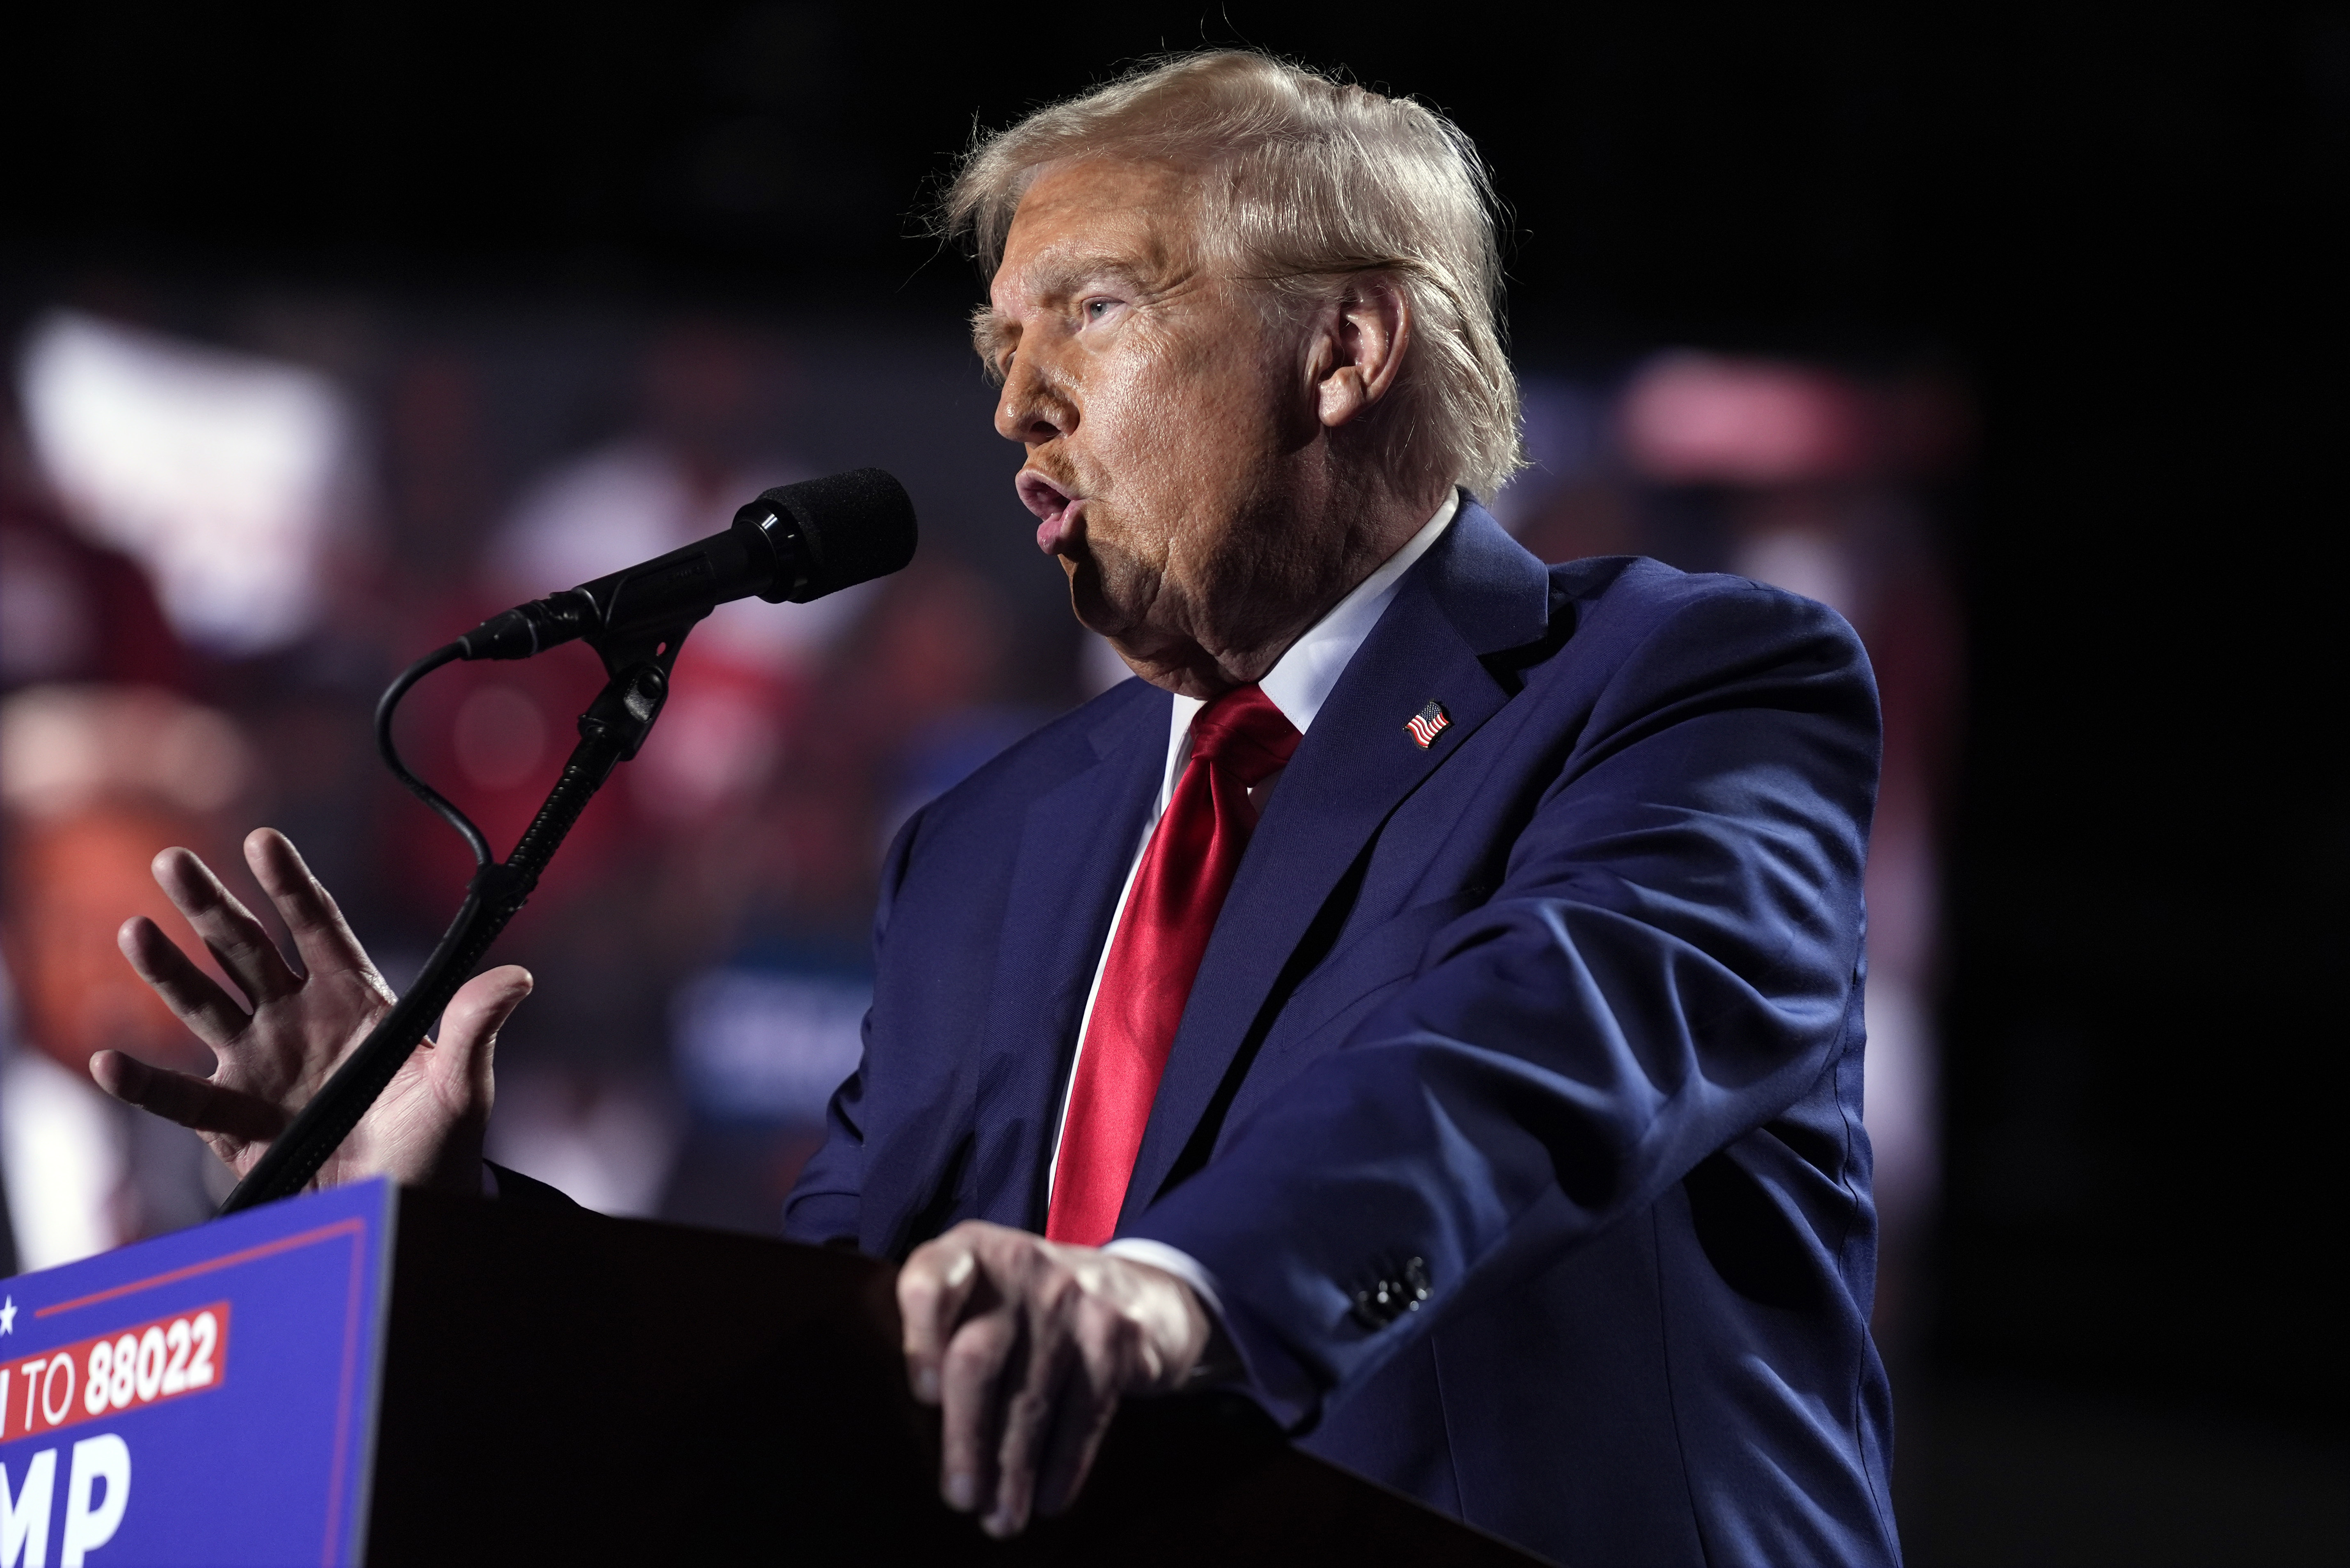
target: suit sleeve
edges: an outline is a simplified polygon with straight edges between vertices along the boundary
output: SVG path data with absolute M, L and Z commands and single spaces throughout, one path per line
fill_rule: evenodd
M 494 1198 L 499 1201 L 531 1210 L 584 1211 L 581 1205 L 559 1189 L 514 1169 L 485 1160 L 484 1164 L 493 1175 Z
M 866 1048 L 858 1067 L 837 1089 L 827 1103 L 826 1137 L 803 1170 L 785 1203 L 784 1239 L 816 1244 L 856 1243 L 860 1234 L 862 1176 L 865 1142 L 862 1110 L 874 1023 L 869 1007 L 860 1027 Z M 884 862 L 875 918 L 873 940 L 877 958 L 885 945 L 889 917 L 924 816 L 919 810 L 899 832 Z
M 1839 1049 L 1859 957 L 1862 871 L 1879 752 L 1875 686 L 1856 639 L 1832 611 L 1743 584 L 1683 603 L 1621 659 L 1511 847 L 1501 885 L 1489 902 L 1434 935 L 1414 978 L 1335 1050 L 1269 1098 L 1197 1174 L 1153 1204 L 1131 1231 L 1194 1256 L 1221 1284 L 1228 1324 L 1259 1393 L 1293 1427 L 1310 1423 L 1331 1394 L 1367 1376 L 1451 1303 L 1511 1285 L 1658 1197 L 1709 1154 L 1783 1111 L 1820 1078 Z M 1385 1320 L 1357 1298 L 1385 1279 L 1426 1285 L 1424 1306 Z M 1544 701 L 1537 683 L 1513 701 Z

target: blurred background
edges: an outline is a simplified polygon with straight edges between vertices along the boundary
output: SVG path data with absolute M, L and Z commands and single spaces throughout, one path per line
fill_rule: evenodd
M 923 204 L 970 136 L 1160 49 L 1248 42 L 1433 101 L 1477 139 L 1512 213 L 1509 307 L 1534 463 L 1494 508 L 1545 559 L 1629 551 L 1768 580 L 1835 605 L 1863 632 L 1884 689 L 1888 758 L 1871 869 L 1870 1120 L 1887 1233 L 1877 1325 L 1897 1382 L 1898 1504 L 1912 1563 L 2279 1563 L 2350 1561 L 2333 1228 L 2345 799 L 2297 688 L 2312 674 L 2341 502 L 2289 477 L 2341 442 L 2338 244 L 2350 104 L 2350 18 L 2337 9 L 2066 11 L 1992 19 L 1580 5 L 1525 16 L 1130 6 L 1115 20 L 744 3 L 596 6 L 21 7 L 0 28 L 0 909 L 6 1026 L 0 1075 L 0 1262 L 37 1269 L 202 1219 L 222 1188 L 192 1136 L 116 1113 L 80 1066 L 101 1045 L 198 1066 L 111 948 L 125 914 L 167 915 L 144 867 L 165 843 L 226 858 L 257 822 L 291 833 L 397 984 L 421 962 L 462 888 L 463 847 L 380 769 L 368 715 L 392 672 L 488 613 L 712 531 L 763 486 L 867 463 L 899 472 L 921 511 L 923 552 L 906 574 L 807 607 L 730 607 L 694 635 L 656 737 L 592 808 L 500 950 L 542 981 L 503 1044 L 493 1153 L 608 1211 L 767 1231 L 856 1048 L 877 859 L 903 816 L 1016 737 L 1125 673 L 1067 615 L 1060 572 L 1036 551 L 962 324 L 981 280 L 923 233 Z M 402 711 L 408 756 L 509 846 L 556 771 L 600 672 L 577 646 L 532 662 L 444 671 Z

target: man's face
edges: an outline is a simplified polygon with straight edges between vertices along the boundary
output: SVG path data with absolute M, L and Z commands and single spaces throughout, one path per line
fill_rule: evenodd
M 1005 379 L 995 418 L 999 432 L 1027 448 L 1017 488 L 1038 519 L 1037 545 L 1062 559 L 1079 619 L 1111 639 L 1143 675 L 1200 696 L 1260 674 L 1302 627 L 1301 606 L 1317 612 L 1347 551 L 1307 493 L 1315 490 L 1306 453 L 1319 436 L 1305 326 L 1201 244 L 1192 182 L 1161 166 L 1093 159 L 1046 167 L 1021 200 L 979 328 L 980 348 Z

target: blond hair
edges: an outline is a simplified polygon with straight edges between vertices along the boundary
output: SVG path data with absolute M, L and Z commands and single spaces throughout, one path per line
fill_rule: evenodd
M 1428 480 L 1460 483 L 1488 499 L 1521 463 L 1519 390 L 1502 343 L 1495 200 L 1483 165 L 1469 138 L 1445 118 L 1409 98 L 1392 99 L 1254 51 L 1209 51 L 1146 65 L 1088 94 L 1037 110 L 1009 129 L 978 138 L 946 194 L 941 219 L 948 234 L 971 236 L 985 271 L 996 270 L 1020 199 L 1042 165 L 1063 159 L 1106 156 L 1171 163 L 1200 175 L 1204 233 L 1220 237 L 1248 274 L 1290 296 L 1322 294 L 1345 278 L 1376 274 L 1389 277 L 1409 303 L 1416 335 L 1382 420 L 1390 476 L 1413 490 Z

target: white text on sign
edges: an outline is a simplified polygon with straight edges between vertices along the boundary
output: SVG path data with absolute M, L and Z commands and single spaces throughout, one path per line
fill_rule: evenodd
M 111 1541 L 121 1522 L 130 1495 L 131 1460 L 128 1445 L 116 1434 L 103 1433 L 73 1443 L 64 1519 L 59 1542 L 59 1568 L 84 1568 L 87 1553 Z M 46 1568 L 58 1450 L 49 1447 L 31 1455 L 18 1484 L 8 1463 L 0 1460 L 0 1568 Z
M 0 1366 L 0 1444 L 220 1386 L 225 1373 L 229 1307 L 225 1301 L 57 1347 L 45 1355 Z

